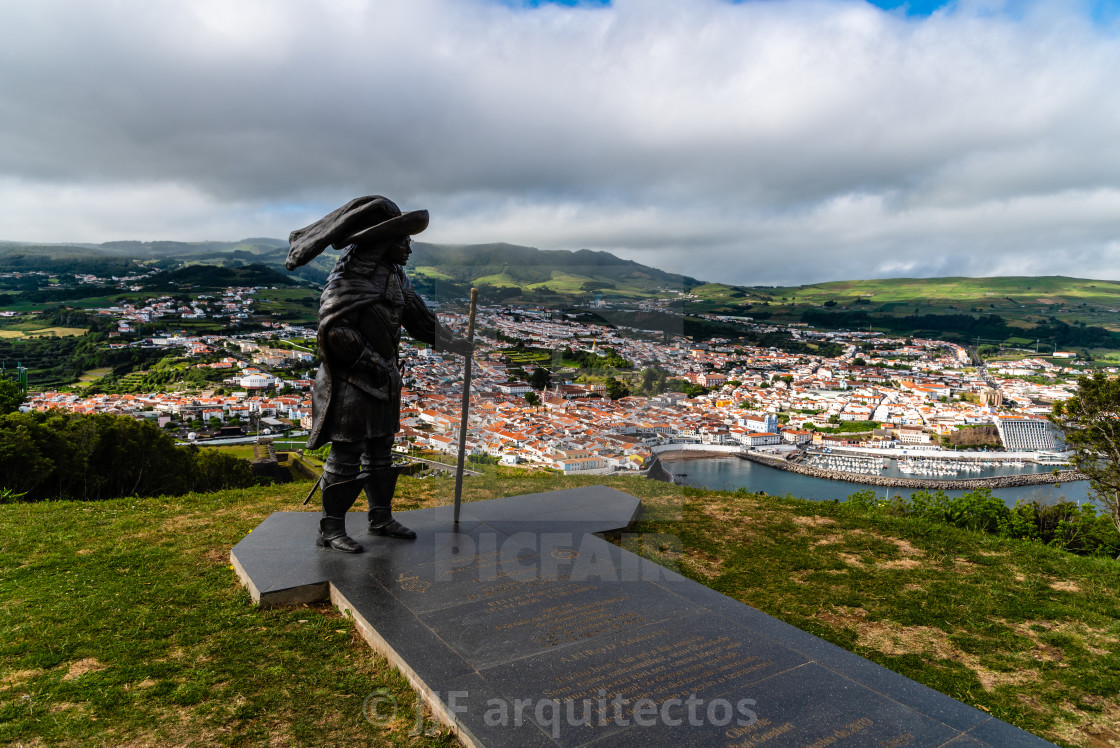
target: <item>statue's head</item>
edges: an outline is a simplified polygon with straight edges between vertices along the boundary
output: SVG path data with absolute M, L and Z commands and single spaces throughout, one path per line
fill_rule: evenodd
M 427 210 L 411 211 L 403 214 L 394 202 L 382 196 L 368 196 L 358 198 L 305 228 L 293 231 L 289 237 L 290 249 L 285 265 L 290 271 L 305 264 L 330 246 L 339 249 L 355 244 L 362 254 L 381 256 L 392 252 L 389 258 L 396 263 L 396 257 L 404 257 L 398 264 L 406 263 L 410 252 L 410 236 L 420 233 L 427 227 L 429 219 Z

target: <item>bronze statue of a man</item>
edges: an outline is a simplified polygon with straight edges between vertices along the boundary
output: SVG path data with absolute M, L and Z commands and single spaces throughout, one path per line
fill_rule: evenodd
M 291 233 L 287 268 L 293 270 L 332 246 L 342 250 L 322 292 L 319 312 L 318 343 L 320 360 L 312 395 L 312 429 L 306 447 L 312 450 L 330 441 L 331 449 L 321 480 L 323 512 L 316 544 L 348 553 L 360 553 L 364 548 L 346 534 L 345 515 L 364 488 L 369 501 L 369 534 L 412 540 L 417 535 L 391 517 L 391 503 L 399 470 L 392 466 L 391 447 L 399 425 L 401 382 L 398 349 L 402 326 L 414 339 L 464 355 L 472 354 L 473 345 L 448 333 L 414 290 L 403 269 L 411 253 L 410 238 L 428 226 L 428 211 L 401 212 L 393 202 L 381 196 L 360 197 L 311 225 Z

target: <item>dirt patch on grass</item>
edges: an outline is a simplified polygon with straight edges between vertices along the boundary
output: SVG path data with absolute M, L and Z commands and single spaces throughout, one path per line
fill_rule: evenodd
M 886 569 L 914 569 L 922 565 L 922 559 L 925 555 L 924 551 L 912 545 L 909 541 L 899 538 L 883 535 L 882 539 L 895 545 L 903 558 L 887 560 L 877 563 L 875 567 Z
M 835 628 L 841 628 L 856 625 L 865 620 L 868 614 L 867 610 L 860 608 L 852 608 L 841 606 L 829 611 L 822 610 L 817 613 L 815 617 Z
M 895 544 L 904 556 L 921 556 L 926 555 L 924 551 L 912 545 L 909 541 L 899 538 L 885 536 L 884 539 Z
M 957 573 L 963 575 L 970 575 L 974 573 L 977 567 L 977 564 L 962 558 L 952 558 L 953 570 Z
M 223 547 L 212 547 L 204 552 L 203 557 L 209 562 L 218 565 L 229 565 L 230 561 L 230 549 Z
M 187 708 L 178 712 L 164 710 L 160 720 L 161 732 L 148 731 L 126 740 L 114 743 L 121 748 L 152 748 L 169 745 L 211 745 L 230 742 L 228 737 L 232 731 L 228 726 L 216 730 L 202 727 L 192 711 Z M 268 745 L 287 746 L 295 743 L 270 740 Z M 218 736 L 225 736 L 224 740 Z
M 878 568 L 891 569 L 911 569 L 916 568 L 922 565 L 921 561 L 915 558 L 902 558 L 883 562 L 876 565 Z
M 741 524 L 747 518 L 747 514 L 739 507 L 731 507 L 726 505 L 713 503 L 705 506 L 704 511 L 705 515 L 722 523 L 727 523 L 737 525 Z
M 70 681 L 82 676 L 91 672 L 98 672 L 107 669 L 105 665 L 101 663 L 95 658 L 85 658 L 72 664 L 63 678 L 64 681 Z
M 1070 580 L 1062 580 L 1058 581 L 1050 582 L 1050 587 L 1056 591 L 1073 592 L 1082 592 L 1081 588 L 1077 583 Z
M 845 529 L 838 533 L 833 533 L 821 536 L 815 544 L 822 544 L 821 541 L 825 541 L 823 544 L 855 540 L 862 540 L 866 538 L 877 538 L 876 534 L 865 530 L 856 528 L 857 529 Z
M 978 657 L 961 650 L 954 645 L 946 632 L 938 628 L 929 626 L 903 626 L 890 621 L 877 621 L 867 620 L 868 611 L 859 608 L 838 608 L 833 611 L 818 613 L 817 618 L 834 627 L 854 629 L 857 635 L 857 644 L 889 656 L 916 654 L 937 660 L 947 660 L 958 663 L 973 671 L 981 685 L 988 692 L 999 686 L 1011 685 L 1015 686 L 1036 681 L 1038 677 L 1037 671 L 1020 669 L 1010 672 L 994 671 L 981 664 Z
M 212 527 L 214 523 L 213 517 L 209 515 L 183 515 L 169 518 L 163 522 L 163 530 L 170 533 L 179 532 L 186 530 L 198 530 Z
M 1042 641 L 1042 635 L 1048 633 L 1058 634 L 1072 638 L 1082 647 L 1094 655 L 1103 656 L 1111 654 L 1120 643 L 1120 639 L 1110 635 L 1103 629 L 1089 627 L 1085 623 L 1075 621 L 1059 622 L 1040 620 L 1028 620 L 1020 623 L 1001 622 L 1016 633 L 1031 640 L 1035 647 L 1031 654 L 1035 659 L 1054 661 L 1062 659 L 1063 653 L 1059 648 Z
M 720 528 L 719 532 L 712 533 L 714 541 L 721 546 L 731 542 L 738 544 L 754 540 L 759 535 L 756 526 L 768 526 L 774 524 L 771 517 L 749 514 L 741 507 L 714 503 L 703 506 L 702 512 L 705 519 L 712 521 L 715 526 Z
M 1102 710 L 1098 712 L 1087 712 L 1065 700 L 1058 705 L 1055 725 L 1047 732 L 1047 736 L 1062 742 L 1093 748 L 1114 748 L 1120 744 L 1120 703 L 1113 699 L 1105 699 L 1100 697 L 1086 696 L 1083 701 Z
M 835 524 L 835 520 L 829 517 L 818 516 L 814 515 L 807 516 L 803 515 L 795 515 L 792 519 L 795 524 L 818 527 L 826 525 Z
M 0 686 L 5 687 L 14 687 L 22 685 L 43 674 L 46 671 L 33 669 L 27 670 L 19 670 L 6 673 L 0 677 Z
M 724 563 L 722 559 L 697 549 L 687 549 L 685 556 L 685 562 L 688 567 L 707 579 L 712 579 L 722 574 Z

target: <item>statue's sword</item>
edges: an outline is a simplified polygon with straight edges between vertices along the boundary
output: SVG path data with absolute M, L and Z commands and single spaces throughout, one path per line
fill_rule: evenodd
M 317 489 L 318 489 L 322 481 L 322 472 L 319 477 L 314 484 L 302 503 L 302 505 L 307 505 Z
M 458 452 L 454 498 L 454 521 L 457 525 L 459 520 L 465 457 L 469 407 L 470 389 L 472 374 L 472 355 L 465 356 Z M 470 294 L 470 302 L 467 335 L 467 341 L 473 343 L 478 292 L 477 288 L 472 288 Z

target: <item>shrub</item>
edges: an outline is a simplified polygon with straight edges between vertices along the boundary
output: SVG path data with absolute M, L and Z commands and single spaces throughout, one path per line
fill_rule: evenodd
M 1018 503 L 1010 509 L 988 489 L 977 489 L 951 499 L 944 491 L 915 491 L 908 499 L 879 497 L 873 490 L 863 489 L 850 495 L 843 505 L 847 511 L 858 513 L 886 513 L 919 518 L 1014 539 L 1041 543 L 1080 555 L 1117 557 L 1120 552 L 1120 533 L 1108 515 L 1098 513 L 1093 505 L 1063 501 L 1056 504 L 1044 504 L 1037 501 Z
M 1064 501 L 1054 504 L 1042 504 L 1036 501 L 1028 503 L 1017 503 L 999 527 L 999 534 L 1007 537 L 1034 541 L 1082 555 L 1093 555 L 1115 557 L 1120 551 L 1120 534 L 1107 515 L 1099 514 L 1092 505 Z
M 955 526 L 992 533 L 998 532 L 1001 521 L 1009 514 L 1009 509 L 1002 500 L 992 495 L 990 489 L 977 489 L 950 500 L 945 515 L 946 521 Z

